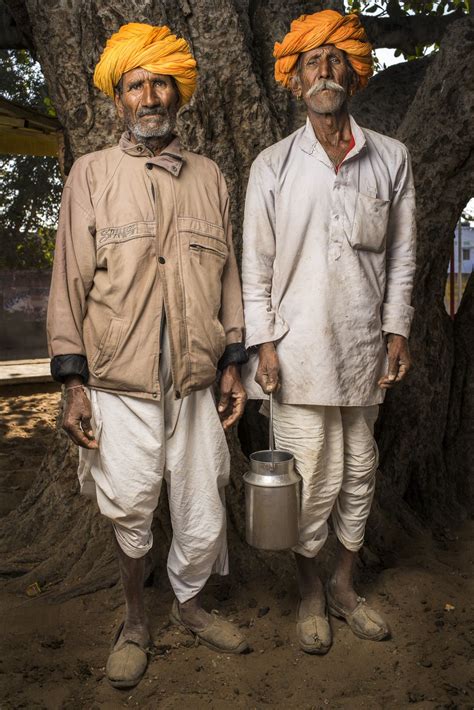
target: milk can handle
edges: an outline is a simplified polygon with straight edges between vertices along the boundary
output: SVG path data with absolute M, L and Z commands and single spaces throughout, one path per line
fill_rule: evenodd
M 271 465 L 272 471 L 274 468 L 274 446 L 273 423 L 273 393 L 271 392 L 269 396 L 270 407 L 269 428 L 269 448 L 271 452 Z

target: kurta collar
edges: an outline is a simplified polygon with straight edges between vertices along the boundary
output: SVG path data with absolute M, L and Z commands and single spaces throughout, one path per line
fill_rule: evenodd
M 308 116 L 306 122 L 300 142 L 300 146 L 303 151 L 310 155 L 314 155 L 323 162 L 331 167 L 333 167 L 326 153 L 320 144 L 314 132 L 314 130 Z M 366 139 L 362 129 L 356 122 L 352 115 L 349 116 L 351 127 L 351 131 L 355 142 L 354 146 L 345 157 L 343 162 L 357 155 L 366 145 Z
M 175 136 L 165 149 L 156 157 L 151 150 L 142 143 L 133 143 L 130 138 L 130 133 L 127 131 L 122 134 L 119 143 L 119 148 L 128 155 L 135 157 L 146 158 L 146 164 L 154 164 L 167 170 L 173 175 L 178 176 L 181 170 L 184 160 L 183 154 L 179 138 Z

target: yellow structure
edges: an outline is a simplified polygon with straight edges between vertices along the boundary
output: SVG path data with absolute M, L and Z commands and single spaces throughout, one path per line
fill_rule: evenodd
M 56 119 L 39 113 L 35 110 L 18 105 L 0 96 L 0 154 L 44 156 L 50 156 L 57 157 L 59 150 L 59 140 L 62 134 L 60 122 Z

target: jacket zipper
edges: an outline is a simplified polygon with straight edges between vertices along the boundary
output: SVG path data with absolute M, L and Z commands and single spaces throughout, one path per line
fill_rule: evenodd
M 159 234 L 161 230 L 161 209 L 157 209 L 162 206 L 159 203 L 159 192 L 154 190 L 155 188 L 152 175 L 150 177 L 151 190 L 153 198 L 153 205 L 155 217 L 156 229 L 155 239 L 156 259 L 158 259 L 159 251 Z M 156 387 L 161 399 L 160 373 L 161 349 L 161 341 L 163 321 L 163 311 L 164 309 L 166 319 L 166 312 L 164 294 L 165 289 L 162 281 L 162 300 L 161 305 L 162 311 L 158 331 L 158 350 L 156 378 Z M 153 171 L 149 172 L 153 175 Z

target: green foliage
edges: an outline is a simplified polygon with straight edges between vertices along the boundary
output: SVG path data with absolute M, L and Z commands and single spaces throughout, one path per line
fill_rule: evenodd
M 0 156 L 0 268 L 16 269 L 47 268 L 52 265 L 55 231 L 62 187 L 58 162 L 55 158 L 28 156 Z M 12 101 L 51 116 L 55 116 L 54 108 L 47 94 L 47 89 L 39 66 L 27 51 L 0 51 L 0 94 Z
M 470 4 L 470 0 L 380 0 L 376 2 L 373 0 L 345 0 L 348 10 L 365 14 L 369 14 L 373 13 L 377 16 L 422 14 L 423 15 L 443 15 L 447 13 L 452 12 L 459 8 L 469 14 Z
M 48 268 L 52 263 L 55 229 L 62 187 L 58 164 L 55 158 L 40 158 L 32 156 L 17 156 L 0 160 L 0 213 L 2 217 L 0 227 L 0 267 L 13 269 Z
M 381 0 L 377 1 L 371 0 L 345 0 L 347 11 L 358 12 L 362 14 L 373 14 L 374 17 L 397 17 L 413 15 L 434 16 L 441 16 L 459 9 L 463 10 L 467 14 L 469 13 L 471 0 Z M 417 59 L 423 56 L 428 52 L 432 51 L 432 47 L 417 46 L 414 54 L 406 54 L 402 50 L 398 49 L 394 51 L 395 56 L 403 56 L 408 61 Z M 381 68 L 376 59 L 375 64 L 376 71 Z M 435 44 L 435 49 L 439 48 Z

